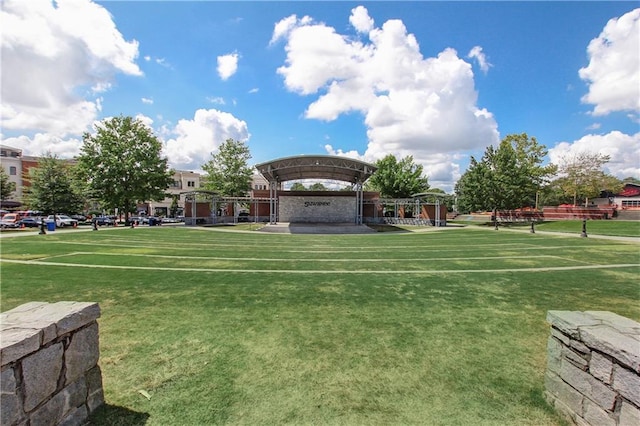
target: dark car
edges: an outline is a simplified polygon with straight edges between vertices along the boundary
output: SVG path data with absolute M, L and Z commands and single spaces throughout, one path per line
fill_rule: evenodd
M 98 216 L 93 219 L 94 224 L 95 223 L 99 226 L 113 226 L 115 221 L 111 218 L 107 216 Z
M 148 221 L 147 221 L 149 226 L 159 226 L 163 223 L 162 222 L 161 218 L 152 216 L 150 216 L 149 218 L 148 216 Z
M 41 224 L 41 219 L 37 217 L 27 217 L 20 219 L 16 224 L 20 227 L 25 227 L 30 228 L 39 227 Z
M 238 215 L 238 222 L 249 222 L 249 213 L 247 212 L 240 212 Z

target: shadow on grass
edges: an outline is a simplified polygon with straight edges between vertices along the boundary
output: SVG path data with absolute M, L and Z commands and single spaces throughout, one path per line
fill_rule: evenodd
M 397 226 L 386 224 L 368 224 L 367 226 L 377 232 L 409 232 L 407 230 Z
M 105 404 L 92 413 L 86 424 L 93 426 L 130 426 L 145 425 L 149 417 L 150 417 L 148 413 L 137 412 L 124 407 Z

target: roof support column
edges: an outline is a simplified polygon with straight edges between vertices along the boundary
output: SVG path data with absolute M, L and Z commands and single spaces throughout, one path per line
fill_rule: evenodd
M 356 221 L 355 221 L 357 225 L 363 225 L 363 187 L 362 183 L 358 181 L 355 185 L 356 187 Z
M 277 181 L 272 179 L 269 183 L 270 195 L 270 224 L 277 224 Z

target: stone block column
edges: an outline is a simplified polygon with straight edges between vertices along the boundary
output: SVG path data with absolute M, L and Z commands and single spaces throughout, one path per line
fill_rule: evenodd
M 547 320 L 551 325 L 551 334 L 548 340 L 547 351 L 547 369 L 545 377 L 545 395 L 548 401 L 573 424 L 584 426 L 625 426 L 640 425 L 640 323 L 607 311 L 548 311 Z
M 27 425 L 78 425 L 83 423 L 94 410 L 104 403 L 101 372 L 98 365 L 99 353 L 99 340 L 97 319 L 100 315 L 100 309 L 97 303 L 83 302 L 59 302 L 55 303 L 31 302 L 0 314 L 0 360 L 1 368 L 0 399 L 0 426 Z

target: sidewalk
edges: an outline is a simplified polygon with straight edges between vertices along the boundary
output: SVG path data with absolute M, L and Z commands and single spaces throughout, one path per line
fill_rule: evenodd
M 587 238 L 598 239 L 612 240 L 631 243 L 640 244 L 640 238 L 636 237 L 614 236 L 605 235 L 591 234 L 587 230 Z M 548 235 L 554 235 L 568 237 L 574 237 L 583 238 L 580 233 L 555 232 L 549 231 L 541 231 L 535 230 L 535 234 Z M 513 228 L 508 228 L 500 227 L 498 232 L 502 231 L 513 232 L 518 232 L 531 233 L 530 228 L 517 229 Z M 496 232 L 491 226 L 491 228 L 487 227 L 487 230 L 490 230 Z

